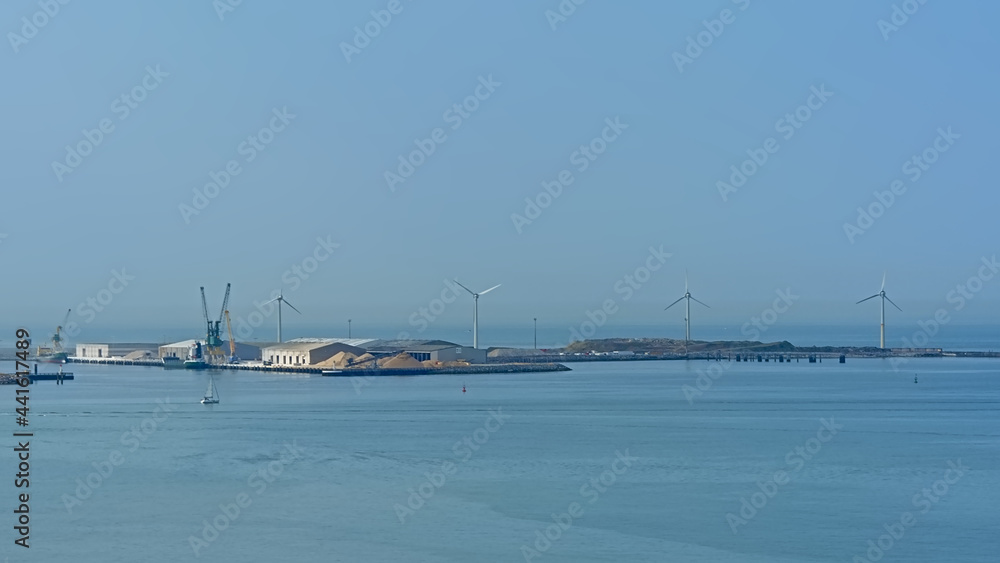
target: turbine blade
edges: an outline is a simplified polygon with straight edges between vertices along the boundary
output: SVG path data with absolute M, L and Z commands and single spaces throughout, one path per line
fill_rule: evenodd
M 302 314 L 301 311 L 300 311 L 297 309 L 290 303 L 287 300 L 283 299 L 281 300 L 285 303 L 284 304 L 290 307 L 297 312 L 297 313 Z
M 688 277 L 688 272 L 686 268 L 685 271 L 685 292 L 688 292 L 689 288 Z
M 855 304 L 859 304 L 871 299 L 875 298 L 880 296 L 880 294 L 876 294 L 872 296 L 861 300 L 862 301 L 859 301 Z
M 275 298 L 271 300 L 266 302 L 264 305 L 272 303 L 279 300 L 279 298 Z
M 887 273 L 887 271 L 885 271 L 883 277 L 882 283 L 880 291 L 884 291 Z
M 483 295 L 499 287 L 503 284 L 497 284 L 497 285 L 490 288 L 486 290 L 480 292 L 479 295 Z
M 888 296 L 885 296 L 885 299 L 889 301 L 892 305 L 902 312 L 902 309 L 897 306 Z
M 463 285 L 462 285 L 456 278 L 455 283 L 464 289 L 468 292 L 473 295 L 475 295 L 475 292 L 474 292 L 465 286 Z
M 663 310 L 666 310 L 670 308 L 678 303 L 684 299 L 684 297 L 681 297 L 674 302 L 672 303 Z
M 698 300 L 692 296 L 691 299 L 696 302 L 708 308 L 711 308 L 708 305 Z

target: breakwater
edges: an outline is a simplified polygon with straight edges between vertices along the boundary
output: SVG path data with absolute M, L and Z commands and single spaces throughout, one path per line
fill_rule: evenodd
M 345 368 L 329 375 L 347 377 L 413 375 L 450 374 L 511 373 L 567 371 L 571 369 L 556 362 L 509 362 L 504 362 L 430 368 Z M 252 371 L 274 373 L 309 374 L 320 374 L 331 369 L 312 366 L 279 366 L 256 364 L 221 364 L 205 368 L 209 371 L 219 370 Z M 161 367 L 165 364 L 160 360 L 127 360 L 116 358 L 68 358 L 67 363 L 103 365 L 121 365 Z

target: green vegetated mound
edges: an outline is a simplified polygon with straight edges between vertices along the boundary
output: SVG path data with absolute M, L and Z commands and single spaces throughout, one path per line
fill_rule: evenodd
M 880 350 L 874 347 L 798 347 L 787 341 L 764 343 L 757 341 L 693 341 L 685 343 L 683 340 L 648 338 L 638 339 L 608 339 L 577 341 L 564 348 L 563 352 L 568 354 L 598 352 L 608 353 L 617 351 L 622 352 L 647 353 L 651 355 L 679 355 L 690 354 L 751 352 L 756 353 L 844 353 L 855 354 L 859 353 L 878 354 Z

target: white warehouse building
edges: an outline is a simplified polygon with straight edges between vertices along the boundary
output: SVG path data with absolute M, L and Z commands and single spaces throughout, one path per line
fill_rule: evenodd
M 184 360 L 188 358 L 190 348 L 197 342 L 200 342 L 203 348 L 205 345 L 205 340 L 192 340 L 194 339 L 180 342 L 165 344 L 159 347 L 158 352 L 160 358 L 165 358 L 170 357 Z
M 75 357 L 84 358 L 107 358 L 111 357 L 108 344 L 77 344 Z
M 141 358 L 155 355 L 152 353 L 158 346 L 152 343 L 80 343 L 75 345 L 75 353 L 74 357 L 91 359 L 114 358 L 121 358 L 130 357 Z
M 204 353 L 205 343 L 205 339 L 196 340 L 193 339 L 164 345 L 159 347 L 159 358 L 173 357 L 182 360 L 187 359 L 191 347 L 197 342 L 201 343 Z M 235 342 L 236 356 L 242 360 L 260 360 L 261 347 L 241 342 Z M 224 355 L 228 357 L 230 351 L 228 341 L 224 341 L 221 347 Z
M 269 362 L 273 365 L 284 366 L 304 366 L 313 365 L 324 361 L 341 352 L 347 352 L 359 356 L 365 353 L 364 349 L 341 342 L 335 339 L 296 339 L 291 341 L 269 345 L 262 349 L 262 358 L 265 362 Z

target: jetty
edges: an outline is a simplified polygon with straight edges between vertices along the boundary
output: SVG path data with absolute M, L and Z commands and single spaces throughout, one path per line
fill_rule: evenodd
M 71 373 L 65 372 L 60 372 L 56 373 L 34 373 L 27 376 L 30 382 L 45 381 L 55 381 L 59 384 L 66 380 L 73 380 L 75 376 Z M 0 385 L 17 385 L 19 379 L 18 375 L 2 373 L 0 376 Z
M 56 373 L 36 373 L 28 376 L 32 382 L 41 381 L 52 381 L 61 382 L 65 380 L 71 380 L 75 379 L 74 374 L 69 372 L 60 372 Z

